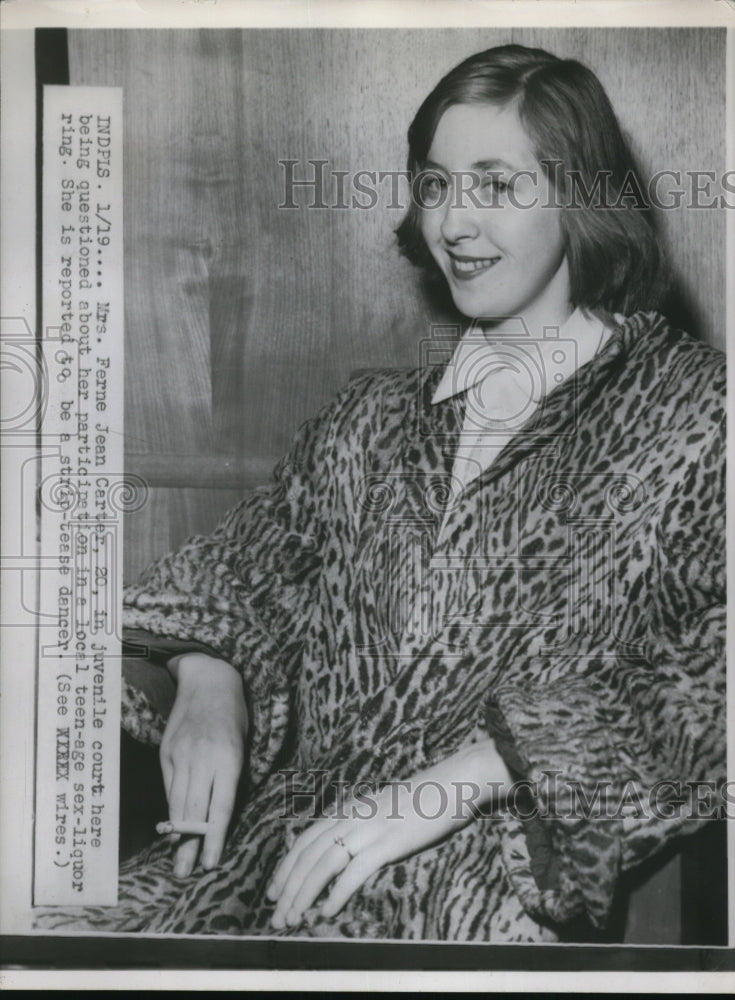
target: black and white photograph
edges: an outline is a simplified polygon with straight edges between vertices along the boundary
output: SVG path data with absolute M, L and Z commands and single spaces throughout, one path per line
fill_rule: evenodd
M 13 966 L 359 970 L 730 972 L 733 966 L 727 819 L 735 817 L 735 783 L 728 774 L 726 456 L 729 226 L 735 205 L 726 3 L 718 24 L 535 23 L 532 16 L 437 26 L 370 24 L 359 2 L 353 26 L 42 26 L 33 28 L 27 189 L 35 198 L 33 308 L 3 298 L 3 379 L 30 385 L 36 404 L 4 411 L 1 457 L 23 500 L 4 520 L 3 688 L 14 692 L 13 649 L 23 650 L 28 719 L 17 837 L 27 855 L 25 924 L 2 926 Z M 15 220 L 19 206 L 5 186 L 2 211 Z

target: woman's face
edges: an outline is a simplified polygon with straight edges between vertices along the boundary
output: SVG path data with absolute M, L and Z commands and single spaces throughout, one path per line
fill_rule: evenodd
M 522 317 L 533 331 L 545 325 L 561 325 L 570 314 L 568 269 L 562 241 L 561 209 L 553 205 L 548 181 L 533 152 L 532 144 L 513 106 L 461 105 L 451 106 L 440 118 L 428 156 L 427 169 L 436 173 L 438 180 L 427 179 L 421 190 L 424 205 L 438 204 L 420 209 L 423 238 L 447 280 L 457 308 L 470 318 Z M 516 172 L 533 171 L 536 179 L 522 174 L 506 187 Z M 480 185 L 471 191 L 475 175 Z

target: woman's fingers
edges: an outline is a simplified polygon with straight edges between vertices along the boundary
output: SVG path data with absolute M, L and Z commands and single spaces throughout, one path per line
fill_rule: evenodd
M 206 820 L 212 786 L 212 778 L 209 770 L 200 766 L 189 770 L 189 778 L 184 805 L 180 815 L 171 812 L 171 819 L 184 819 L 192 821 L 202 821 Z M 201 837 L 184 837 L 175 854 L 175 874 L 179 877 L 187 877 L 193 869 L 201 846 Z
M 172 787 L 174 776 L 174 771 L 173 762 L 167 752 L 161 746 L 159 757 L 161 771 L 165 793 L 169 811 L 169 817 L 172 817 L 171 809 Z
M 377 844 L 373 852 L 366 854 L 363 850 L 362 840 L 365 832 L 347 824 L 337 824 L 332 820 L 324 820 L 312 825 L 301 836 L 282 863 L 271 886 L 270 898 L 278 900 L 272 918 L 272 925 L 277 928 L 297 923 L 334 878 L 359 857 L 361 862 L 352 870 L 352 878 L 358 886 L 383 862 L 378 860 L 385 852 Z M 365 866 L 363 858 L 369 858 L 369 867 Z M 370 832 L 376 834 L 374 827 Z M 360 870 L 364 875 L 359 878 Z
M 320 911 L 323 917 L 330 918 L 337 914 L 349 899 L 384 863 L 383 852 L 378 844 L 357 854 L 337 878 L 328 897 L 322 905 Z
M 279 898 L 271 921 L 275 927 L 296 923 L 305 909 L 316 899 L 319 894 L 349 860 L 349 856 L 344 849 L 335 844 L 329 832 L 325 831 L 301 852 L 287 879 Z
M 217 865 L 222 853 L 228 827 L 233 811 L 239 777 L 239 768 L 228 767 L 225 765 L 215 774 L 208 814 L 209 828 L 204 840 L 202 851 L 202 864 L 205 869 L 210 869 Z
M 294 886 L 295 890 L 291 896 L 290 906 L 285 893 L 282 904 L 279 900 L 279 906 L 283 906 L 286 923 L 290 925 L 298 922 L 306 909 L 310 907 L 330 882 L 351 863 L 352 855 L 346 844 L 337 843 L 333 836 L 330 841 L 320 842 L 321 855 L 314 865 L 300 873 L 300 884 Z
M 167 802 L 170 803 L 171 799 L 171 792 L 174 775 L 174 766 L 173 761 L 169 753 L 162 748 L 159 756 L 162 775 Z
M 201 846 L 202 852 L 202 865 L 206 870 L 216 866 L 221 856 L 235 801 L 240 770 L 235 764 L 224 763 L 213 776 L 208 762 L 204 761 L 202 766 L 190 769 L 180 766 L 164 776 L 169 804 L 169 815 L 172 820 L 207 821 L 210 827 L 203 841 L 200 837 L 182 837 L 177 834 L 171 835 L 172 844 L 180 843 L 175 855 L 175 872 L 177 876 L 186 877 L 192 872 Z
M 290 849 L 277 867 L 273 877 L 266 891 L 267 897 L 273 901 L 278 900 L 294 868 L 305 850 L 322 835 L 328 824 L 334 824 L 328 820 L 320 820 L 313 823 L 297 837 Z
M 312 824 L 300 834 L 285 857 L 281 862 L 269 887 L 268 896 L 278 902 L 274 914 L 276 925 L 284 923 L 293 899 L 300 888 L 307 873 L 317 864 L 329 842 L 327 838 L 328 832 L 334 825 L 322 820 Z
M 173 820 L 183 820 L 189 781 L 189 768 L 180 764 L 176 767 L 171 766 L 169 779 L 166 785 L 166 789 L 169 811 L 169 817 Z M 172 835 L 171 840 L 172 845 L 178 843 L 180 839 L 180 835 Z
M 354 839 L 354 833 L 329 823 L 298 854 L 291 865 L 272 917 L 272 925 L 278 929 L 298 923 L 331 881 L 336 880 L 327 900 L 322 904 L 321 913 L 327 917 L 335 915 L 358 888 L 386 862 L 385 846 L 379 840 L 368 847 L 358 847 Z

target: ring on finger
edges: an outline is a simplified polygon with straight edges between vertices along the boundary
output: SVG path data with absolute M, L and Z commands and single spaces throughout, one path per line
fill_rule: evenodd
M 344 840 L 341 836 L 335 836 L 332 841 L 338 846 L 344 849 L 347 853 L 351 860 L 356 856 L 350 849 L 346 844 Z

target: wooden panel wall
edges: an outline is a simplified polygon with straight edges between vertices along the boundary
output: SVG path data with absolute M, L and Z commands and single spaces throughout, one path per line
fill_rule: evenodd
M 207 531 L 243 488 L 266 479 L 273 460 L 284 451 L 297 425 L 331 397 L 355 367 L 416 364 L 418 339 L 426 334 L 433 314 L 421 296 L 413 270 L 396 255 L 392 231 L 402 213 L 388 207 L 388 189 L 376 210 L 283 210 L 283 160 L 326 159 L 337 170 L 396 170 L 404 167 L 406 127 L 421 100 L 443 73 L 473 51 L 512 40 L 584 60 L 600 75 L 647 173 L 661 168 L 724 170 L 724 32 L 651 29 L 426 31 L 79 31 L 70 33 L 71 83 L 123 86 L 125 102 L 126 438 L 128 470 L 144 475 L 151 487 L 150 503 L 127 520 L 126 578 L 194 531 Z M 666 212 L 662 221 L 694 332 L 719 345 L 724 341 L 724 252 L 724 212 L 682 210 Z

